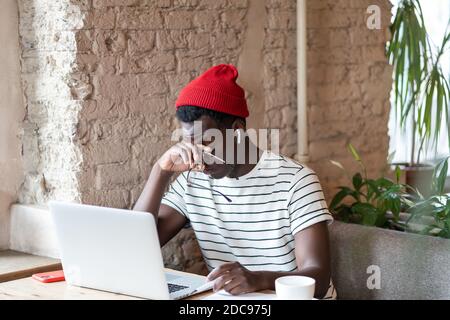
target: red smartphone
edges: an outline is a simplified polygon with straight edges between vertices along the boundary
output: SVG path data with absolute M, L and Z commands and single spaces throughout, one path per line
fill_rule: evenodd
M 40 281 L 44 283 L 56 282 L 60 281 L 64 281 L 65 279 L 64 275 L 63 270 L 58 270 L 56 271 L 46 272 L 34 274 L 32 276 L 33 279 Z

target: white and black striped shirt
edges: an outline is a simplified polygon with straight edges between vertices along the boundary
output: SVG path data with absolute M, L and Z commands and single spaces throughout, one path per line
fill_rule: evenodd
M 196 236 L 209 271 L 225 262 L 237 261 L 250 270 L 283 271 L 293 271 L 297 270 L 294 248 L 294 235 L 309 226 L 324 221 L 332 221 L 317 175 L 309 168 L 298 163 L 293 160 L 265 150 L 258 163 L 249 173 L 236 179 L 227 177 L 215 180 L 202 173 L 192 171 L 189 178 L 195 184 L 187 185 L 187 173 L 183 173 L 172 183 L 161 203 L 173 208 L 189 220 Z M 336 296 L 332 283 L 325 298 L 332 298 Z M 229 203 L 224 197 L 213 190 L 220 191 L 233 201 Z

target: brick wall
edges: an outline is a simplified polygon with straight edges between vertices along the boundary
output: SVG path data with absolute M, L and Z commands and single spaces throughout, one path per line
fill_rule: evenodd
M 265 26 L 264 53 L 264 59 L 263 63 L 264 75 L 263 79 L 265 96 L 264 105 L 264 127 L 280 129 L 280 152 L 286 156 L 294 157 L 297 151 L 297 96 L 296 92 L 297 88 L 297 76 L 296 69 L 297 65 L 296 46 L 296 1 L 267 0 L 266 7 L 267 16 Z
M 241 73 L 240 82 L 246 89 L 252 115 L 249 120 L 250 126 L 280 128 L 281 152 L 294 157 L 297 148 L 296 111 L 296 0 L 62 0 L 56 5 L 51 0 L 34 0 L 33 5 L 21 0 L 22 73 L 28 110 L 24 153 L 30 160 L 22 194 L 22 201 L 42 203 L 51 198 L 72 199 L 88 203 L 125 208 L 131 207 L 139 195 L 153 163 L 170 144 L 170 134 L 175 127 L 174 102 L 181 88 L 200 73 L 216 63 L 232 63 L 237 65 Z M 329 165 L 329 158 L 350 164 L 350 156 L 344 148 L 351 141 L 370 165 L 369 172 L 373 172 L 384 165 L 387 149 L 387 117 L 389 109 L 390 70 L 383 53 L 390 10 L 389 0 L 309 0 L 308 5 L 308 92 L 310 164 L 318 173 L 326 194 L 330 197 L 336 184 L 343 183 L 343 174 Z M 165 261 L 170 266 L 202 273 L 205 269 L 191 230 L 184 231 L 165 247 Z M 368 30 L 365 24 L 366 9 L 369 4 L 378 4 L 382 8 L 383 30 Z M 58 14 L 43 16 L 44 8 Z M 39 82 L 44 77 L 52 81 Z
M 384 53 L 385 44 L 388 38 L 388 28 L 391 15 L 391 3 L 386 0 L 308 0 L 307 4 L 308 124 L 310 166 L 318 173 L 328 202 L 339 185 L 348 184 L 348 180 L 343 172 L 330 164 L 329 160 L 339 161 L 350 171 L 359 169 L 347 150 L 348 143 L 352 143 L 360 153 L 367 165 L 369 175 L 378 173 L 386 164 L 388 145 L 387 123 L 390 109 L 389 97 L 392 83 L 391 70 Z M 264 55 L 265 125 L 272 128 L 280 128 L 281 153 L 291 156 L 295 155 L 297 146 L 296 51 L 296 2 L 288 0 L 266 0 L 267 17 L 265 32 Z M 371 5 L 377 5 L 381 8 L 382 30 L 369 30 L 366 23 L 369 14 L 365 10 Z
M 246 27 L 247 1 L 149 1 L 145 2 L 129 1 L 94 1 L 92 8 L 88 11 L 84 30 L 80 31 L 80 37 L 88 39 L 87 46 L 78 51 L 78 66 L 94 90 L 85 102 L 81 111 L 78 138 L 84 161 L 80 177 L 80 189 L 82 201 L 92 203 L 122 207 L 130 207 L 137 199 L 154 161 L 170 144 L 171 133 L 176 127 L 174 104 L 180 89 L 203 70 L 216 63 L 237 63 Z
M 351 142 L 360 153 L 367 166 L 369 176 L 378 174 L 385 167 L 389 143 L 387 126 L 390 108 L 389 96 L 392 85 L 392 71 L 384 54 L 385 44 L 388 39 L 388 28 L 391 16 L 391 2 L 384 0 L 348 0 L 346 1 L 308 1 L 308 116 L 308 123 L 310 166 L 316 170 L 324 187 L 326 196 L 329 202 L 338 185 L 348 185 L 349 181 L 341 170 L 330 165 L 329 159 L 341 162 L 351 173 L 359 169 L 346 147 Z M 382 30 L 371 30 L 367 28 L 366 20 L 370 16 L 365 12 L 369 5 L 378 5 L 381 10 Z
M 0 52 L 0 115 L 0 175 L 1 179 L 0 192 L 0 250 L 9 248 L 10 221 L 9 216 L 9 211 L 11 204 L 17 201 L 18 190 L 23 179 L 22 160 L 22 145 L 20 137 L 20 132 L 25 111 L 23 104 L 20 75 L 18 33 L 10 30 L 18 30 L 18 10 L 16 0 L 3 0 L 0 12 L 0 42 L 2 45 Z
M 21 50 L 21 75 L 26 113 L 23 125 L 23 152 L 25 178 L 22 184 L 19 196 L 20 203 L 45 203 L 50 199 L 62 199 L 79 201 L 78 182 L 76 177 L 81 159 L 79 151 L 73 140 L 78 122 L 78 115 L 81 105 L 82 94 L 73 75 L 76 69 L 75 60 L 77 53 L 78 40 L 76 36 L 76 30 L 82 27 L 83 7 L 81 3 L 73 3 L 69 0 L 52 1 L 48 0 L 19 0 L 19 38 Z

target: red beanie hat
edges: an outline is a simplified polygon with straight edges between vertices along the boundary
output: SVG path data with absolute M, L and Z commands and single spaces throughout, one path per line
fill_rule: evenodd
M 195 79 L 182 89 L 176 102 L 176 107 L 185 106 L 195 106 L 220 112 L 244 118 L 248 117 L 249 114 L 245 97 L 245 91 L 235 82 L 239 75 L 236 67 L 230 64 L 221 64 L 211 68 Z

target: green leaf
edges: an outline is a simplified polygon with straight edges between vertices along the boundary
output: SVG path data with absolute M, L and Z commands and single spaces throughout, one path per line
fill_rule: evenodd
M 356 161 L 361 162 L 361 158 L 355 148 L 354 148 L 352 144 L 349 144 L 348 147 L 351 153 Z
M 390 180 L 384 177 L 382 177 L 376 180 L 376 184 L 381 188 L 387 188 L 391 187 L 394 183 Z
M 395 220 L 398 221 L 400 214 L 401 205 L 401 201 L 400 198 L 396 198 L 391 201 L 389 209 L 393 213 L 394 217 Z
M 447 180 L 448 168 L 448 161 L 449 157 L 447 157 L 439 163 L 436 167 L 434 171 L 433 177 L 433 181 L 435 184 L 434 190 L 433 191 L 439 195 L 444 193 L 446 178 Z
M 400 182 L 401 174 L 401 170 L 399 166 L 397 165 L 395 169 L 396 183 L 399 183 Z
M 363 185 L 363 181 L 362 177 L 360 173 L 357 173 L 353 176 L 352 181 L 353 185 L 355 189 L 355 190 L 359 191 L 362 185 Z
M 346 205 L 341 205 L 334 210 L 333 215 L 334 216 L 338 218 L 340 220 L 346 222 L 350 222 L 352 213 L 350 207 Z
M 384 213 L 385 212 L 378 212 L 377 219 L 375 223 L 376 226 L 379 227 L 384 227 L 387 221 L 387 219 Z
M 352 212 L 355 214 L 361 215 L 362 217 L 362 223 L 365 225 L 372 226 L 376 225 L 376 224 L 378 217 L 378 211 L 375 207 L 370 204 L 366 203 L 358 203 L 352 206 Z
M 334 196 L 330 204 L 330 210 L 332 210 L 332 211 L 341 203 L 344 198 L 348 196 L 352 196 L 355 198 L 357 198 L 356 192 L 347 187 L 340 187 L 341 190 Z
M 380 190 L 379 186 L 375 180 L 369 179 L 365 181 L 368 189 L 367 194 L 367 199 L 369 202 L 372 198 L 372 196 L 379 197 L 381 193 Z

